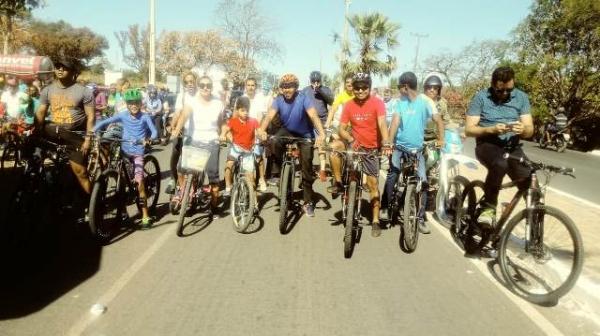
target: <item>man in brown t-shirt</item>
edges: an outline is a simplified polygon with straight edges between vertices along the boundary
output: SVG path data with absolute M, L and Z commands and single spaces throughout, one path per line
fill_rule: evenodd
M 44 88 L 40 94 L 40 106 L 36 114 L 36 126 L 43 131 L 45 136 L 55 142 L 66 144 L 69 154 L 70 165 L 82 188 L 88 195 L 91 191 L 91 184 L 88 178 L 84 158 L 90 146 L 90 141 L 89 137 L 84 138 L 70 131 L 86 131 L 92 133 L 94 122 L 95 113 L 93 92 L 76 82 L 81 66 L 78 60 L 70 58 L 62 57 L 54 62 L 55 72 L 55 79 L 52 84 Z M 51 109 L 51 122 L 44 125 L 47 112 Z

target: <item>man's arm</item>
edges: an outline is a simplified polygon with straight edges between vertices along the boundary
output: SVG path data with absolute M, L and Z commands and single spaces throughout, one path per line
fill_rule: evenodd
M 179 136 L 184 124 L 187 120 L 192 111 L 191 107 L 187 106 L 184 106 L 182 110 L 177 117 L 177 122 L 176 120 L 175 128 L 171 134 L 171 139 L 174 139 Z
M 259 132 L 264 133 L 269 125 L 271 121 L 275 116 L 277 114 L 277 110 L 275 108 L 271 107 L 268 111 L 266 115 L 262 120 L 261 124 L 259 128 Z
M 382 137 L 382 143 L 387 145 L 390 141 L 388 129 L 385 116 L 379 116 L 377 120 L 378 128 L 380 133 Z
M 45 105 L 40 105 L 36 113 L 36 119 L 35 117 L 36 124 L 36 128 L 40 128 L 43 126 L 47 113 L 48 109 L 48 105 L 44 104 Z
M 493 126 L 483 127 L 478 125 L 480 120 L 480 116 L 471 116 L 467 115 L 466 119 L 465 132 L 467 136 L 472 137 L 480 137 L 488 135 L 505 134 L 508 130 L 506 124 L 500 123 Z
M 519 135 L 522 139 L 526 139 L 532 137 L 534 132 L 533 122 L 531 114 L 520 115 L 520 122 L 513 125 L 512 126 L 512 130 L 515 134 Z
M 332 104 L 331 109 L 329 109 L 327 117 L 326 124 L 327 127 L 331 127 L 333 120 L 334 115 L 340 104 L 339 101 L 334 100 Z
M 433 121 L 436 123 L 437 133 L 437 139 L 438 145 L 442 146 L 444 144 L 445 136 L 444 131 L 445 133 L 445 128 L 443 120 L 441 114 L 437 113 L 438 114 L 433 114 L 432 117 Z
M 392 120 L 389 129 L 389 137 L 391 140 L 392 141 L 395 139 L 397 131 L 399 127 L 400 123 L 400 116 L 398 113 L 394 113 L 392 117 Z
M 348 122 L 344 123 L 341 123 L 338 130 L 339 137 L 345 140 L 349 143 L 353 142 L 355 140 L 354 139 L 348 130 L 350 123 Z

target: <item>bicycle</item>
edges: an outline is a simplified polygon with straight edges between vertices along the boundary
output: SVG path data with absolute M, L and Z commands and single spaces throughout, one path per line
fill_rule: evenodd
M 314 142 L 310 139 L 291 136 L 271 136 L 270 139 L 278 138 L 278 139 L 286 141 L 286 149 L 283 154 L 280 177 L 279 196 L 279 230 L 281 234 L 287 234 L 289 230 L 288 224 L 290 220 L 288 213 L 291 207 L 295 212 L 297 209 L 293 202 L 294 184 L 296 173 L 300 164 L 300 150 L 298 146 L 300 142 L 312 144 Z
M 253 223 L 258 212 L 258 207 L 255 186 L 248 178 L 248 173 L 257 172 L 257 166 L 256 157 L 253 149 L 251 157 L 245 157 L 241 154 L 234 163 L 232 171 L 233 182 L 231 192 L 231 212 L 234 228 L 237 232 L 241 233 L 245 232 L 250 224 Z
M 567 293 L 575 284 L 582 269 L 584 253 L 581 236 L 574 222 L 561 210 L 545 204 L 546 189 L 552 177 L 557 174 L 574 177 L 574 168 L 558 167 L 538 162 L 533 162 L 526 158 L 505 154 L 505 159 L 519 161 L 529 169 L 528 188 L 516 191 L 511 201 L 503 209 L 499 220 L 489 229 L 481 228 L 477 221 L 480 211 L 479 203 L 484 185 L 483 181 L 472 181 L 463 192 L 455 223 L 451 229 L 452 234 L 469 250 L 469 243 L 476 246 L 471 252 L 482 252 L 489 244 L 493 252 L 497 248 L 500 269 L 509 289 L 533 303 L 541 303 L 555 302 Z M 511 218 L 511 214 L 522 196 L 524 198 L 526 207 Z M 516 187 L 520 181 L 512 181 L 501 185 L 501 189 Z M 543 171 L 545 178 L 542 184 L 538 178 L 537 171 Z
M 399 176 L 389 200 L 389 215 L 390 223 L 393 227 L 401 215 L 402 219 L 402 224 L 400 234 L 400 245 L 404 251 L 411 253 L 415 251 L 418 243 L 418 236 L 419 232 L 418 225 L 419 218 L 418 216 L 421 205 L 421 193 L 423 186 L 423 181 L 418 177 L 419 154 L 420 150 L 396 145 L 402 149 L 401 153 L 403 158 Z
M 89 209 L 89 228 L 93 236 L 97 238 L 101 243 L 108 243 L 115 230 L 128 215 L 126 207 L 134 203 L 141 212 L 143 200 L 139 197 L 138 185 L 135 180 L 133 163 L 121 152 L 121 145 L 124 141 L 139 144 L 144 142 L 118 139 L 102 139 L 103 142 L 110 141 L 109 159 L 106 169 L 99 175 L 93 186 L 90 198 Z M 152 154 L 145 154 L 143 158 L 144 184 L 149 214 L 155 211 L 159 196 L 161 176 L 158 160 Z
M 31 135 L 31 129 L 27 130 L 18 124 L 9 122 L 3 122 L 0 126 L 0 134 L 2 135 L 3 143 L 3 150 L 2 155 L 0 158 L 0 171 L 4 172 L 10 168 L 20 168 L 24 166 L 23 153 L 23 148 L 24 138 Z M 12 162 L 12 167 L 9 167 L 9 162 Z M 4 125 L 4 124 L 8 124 L 8 128 Z
M 204 188 L 203 183 L 205 176 L 205 169 L 210 157 L 212 146 L 220 144 L 216 141 L 210 141 L 212 142 L 190 145 L 183 145 L 182 149 L 180 161 L 178 169 L 184 176 L 183 190 L 177 189 L 175 195 L 182 194 L 181 202 L 178 208 L 172 198 L 170 202 L 170 208 L 172 213 L 178 213 L 178 220 L 176 230 L 176 235 L 183 237 L 184 221 L 187 214 L 197 207 L 201 209 L 209 209 L 211 200 L 211 191 L 209 185 L 208 189 Z

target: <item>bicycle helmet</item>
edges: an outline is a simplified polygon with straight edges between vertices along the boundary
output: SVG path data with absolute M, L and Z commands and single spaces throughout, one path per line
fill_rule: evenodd
M 355 74 L 352 77 L 352 82 L 353 86 L 357 86 L 359 83 L 363 83 L 368 85 L 370 87 L 372 83 L 372 80 L 369 74 L 367 73 L 360 72 Z
M 289 73 L 287 74 L 285 74 L 280 78 L 279 83 L 279 87 L 282 87 L 282 85 L 290 85 L 290 84 L 296 87 L 297 89 L 299 86 L 299 81 L 296 75 Z
M 124 96 L 124 100 L 127 102 L 141 102 L 142 100 L 142 95 L 139 89 L 129 89 L 125 92 Z
M 439 76 L 435 75 L 428 76 L 424 83 L 424 87 L 434 87 L 436 86 L 440 88 L 440 91 L 443 85 L 442 81 Z
M 317 82 L 321 82 L 322 80 L 322 76 L 320 72 L 318 71 L 312 71 L 309 78 L 311 83 Z

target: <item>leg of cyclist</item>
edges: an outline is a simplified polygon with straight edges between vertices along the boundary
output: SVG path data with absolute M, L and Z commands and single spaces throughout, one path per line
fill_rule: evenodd
M 487 142 L 482 142 L 476 146 L 475 152 L 477 159 L 487 168 L 488 172 L 485 180 L 484 195 L 483 200 L 481 205 L 482 209 L 480 216 L 478 218 L 479 223 L 487 227 L 492 227 L 495 217 L 499 191 L 502 181 L 508 170 L 508 161 L 502 157 L 506 149 L 498 145 Z
M 151 224 L 151 219 L 148 212 L 147 197 L 145 189 L 144 180 L 144 162 L 143 155 L 133 155 L 129 158 L 133 164 L 134 168 L 134 177 L 136 182 L 138 186 L 138 192 L 141 205 L 142 217 L 142 227 L 145 228 L 149 227 Z
M 303 208 L 307 216 L 314 217 L 313 183 L 315 179 L 314 171 L 312 166 L 314 149 L 312 144 L 308 143 L 299 143 L 300 153 L 300 157 L 302 176 L 302 184 L 304 205 Z
M 343 188 L 342 181 L 342 162 L 343 156 L 333 152 L 330 156 L 330 162 L 332 171 L 333 179 L 333 185 L 327 190 L 333 194 L 337 194 L 342 192 Z M 345 150 L 345 144 L 340 140 L 335 140 L 330 143 L 330 147 L 335 150 L 341 151 Z
M 427 182 L 426 168 L 425 161 L 423 153 L 420 152 L 418 155 L 419 164 L 418 162 L 418 170 L 417 172 L 421 181 L 423 181 L 421 193 L 420 198 L 421 200 L 420 204 L 420 208 L 418 209 L 419 227 L 420 232 L 424 234 L 430 234 L 430 229 L 426 220 L 425 216 L 425 212 L 427 204 Z
M 372 209 L 372 228 L 371 235 L 374 237 L 379 237 L 381 233 L 380 223 L 379 216 L 380 204 L 378 184 L 379 161 L 379 157 L 373 156 L 375 157 L 365 157 L 363 161 L 362 168 L 364 172 L 367 177 L 366 180 L 368 188 L 369 186 L 370 198 L 371 198 L 370 202 Z
M 402 162 L 402 152 L 398 149 L 394 149 L 390 161 L 390 168 L 387 175 L 383 194 L 381 200 L 381 204 L 382 212 L 381 217 L 385 220 L 390 220 L 388 211 L 390 199 L 393 193 L 394 187 L 396 184 L 400 175 L 400 169 Z
M 212 144 L 210 150 L 210 156 L 206 168 L 206 173 L 208 177 L 211 188 L 211 210 L 214 214 L 218 210 L 217 205 L 218 207 L 219 185 L 220 181 L 219 172 L 219 156 L 220 148 L 219 144 Z
M 172 178 L 167 187 L 166 190 L 167 193 L 173 194 L 175 190 L 175 185 L 178 180 L 177 166 L 181 155 L 182 142 L 182 138 L 178 137 L 175 141 L 172 142 L 171 151 L 170 163 L 170 167 Z

